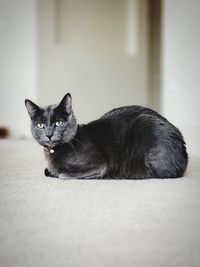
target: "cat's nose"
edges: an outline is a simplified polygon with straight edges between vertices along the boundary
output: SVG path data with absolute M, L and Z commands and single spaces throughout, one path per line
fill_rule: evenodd
M 54 134 L 48 134 L 50 135 L 46 135 L 50 140 L 53 135 Z

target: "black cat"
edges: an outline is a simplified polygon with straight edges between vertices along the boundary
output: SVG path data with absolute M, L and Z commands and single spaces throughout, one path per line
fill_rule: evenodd
M 30 100 L 25 100 L 25 104 L 31 119 L 31 128 L 32 134 L 38 143 L 44 147 L 45 154 L 48 164 L 48 169 L 45 169 L 45 175 L 62 179 L 95 179 L 99 178 L 130 179 L 161 178 L 170 178 L 181 177 L 186 170 L 188 159 L 184 140 L 179 130 L 163 117 L 153 110 L 139 106 L 128 106 L 115 109 L 107 113 L 99 119 L 86 125 L 78 125 L 72 109 L 72 99 L 70 94 L 66 94 L 59 105 L 51 105 L 44 108 L 40 108 Z

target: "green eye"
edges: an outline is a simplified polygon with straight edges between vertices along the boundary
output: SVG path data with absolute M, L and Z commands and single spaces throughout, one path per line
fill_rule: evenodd
M 41 129 L 44 128 L 44 124 L 40 123 L 37 123 L 37 127 Z
M 56 123 L 55 123 L 57 127 L 61 126 L 63 123 L 63 121 L 61 119 L 60 121 L 56 121 Z

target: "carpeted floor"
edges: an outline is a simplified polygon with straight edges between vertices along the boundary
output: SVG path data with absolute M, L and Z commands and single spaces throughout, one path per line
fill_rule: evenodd
M 42 148 L 33 141 L 21 141 L 1 140 L 0 145 L 0 266 L 5 267 L 44 267 L 48 266 L 85 267 L 177 267 L 200 267 L 200 160 L 191 159 L 186 176 L 180 179 L 157 179 L 134 181 L 136 180 L 74 180 L 66 181 L 44 177 L 43 172 L 45 165 L 43 157 Z

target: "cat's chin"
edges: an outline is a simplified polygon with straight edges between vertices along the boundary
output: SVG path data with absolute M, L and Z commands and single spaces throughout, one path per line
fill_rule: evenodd
M 62 143 L 60 142 L 53 142 L 49 143 L 41 144 L 43 147 L 49 150 L 49 149 L 53 149 L 60 144 Z

